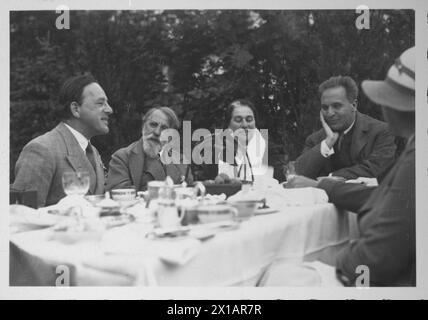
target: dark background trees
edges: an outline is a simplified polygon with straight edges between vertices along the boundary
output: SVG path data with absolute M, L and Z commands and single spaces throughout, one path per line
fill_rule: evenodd
M 140 134 L 140 114 L 155 104 L 171 106 L 183 120 L 192 120 L 192 129 L 222 127 L 224 112 L 227 103 L 237 98 L 245 98 L 254 101 L 260 116 L 258 128 L 269 128 L 269 159 L 271 164 L 278 165 L 296 157 L 302 150 L 305 137 L 318 127 L 319 100 L 317 89 L 320 82 L 333 75 L 348 74 L 359 83 L 366 78 L 383 79 L 389 66 L 403 50 L 414 45 L 414 12 L 409 10 L 370 10 L 370 30 L 358 30 L 354 24 L 358 15 L 352 10 L 331 11 L 207 10 L 179 10 L 175 11 L 71 11 L 70 16 L 70 30 L 55 28 L 58 13 L 46 11 L 10 12 L 10 165 L 12 182 L 14 165 L 23 146 L 33 138 L 53 128 L 57 122 L 56 113 L 57 93 L 62 82 L 68 77 L 79 73 L 90 72 L 97 78 L 105 90 L 114 110 L 109 135 L 94 138 L 93 142 L 100 152 L 106 165 L 115 150 L 139 138 Z M 360 111 L 380 118 L 380 111 L 360 93 L 359 100 Z

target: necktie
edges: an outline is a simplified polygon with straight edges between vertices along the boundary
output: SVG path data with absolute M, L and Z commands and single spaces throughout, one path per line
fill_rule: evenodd
M 341 150 L 345 135 L 344 133 L 340 133 L 339 136 L 337 143 L 337 148 L 339 152 Z
M 86 150 L 86 155 L 88 159 L 92 165 L 96 173 L 96 162 L 94 152 L 92 146 L 90 142 L 89 141 Z

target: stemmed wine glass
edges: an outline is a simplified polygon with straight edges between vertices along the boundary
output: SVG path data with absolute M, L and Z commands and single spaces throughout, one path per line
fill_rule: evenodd
M 286 166 L 285 174 L 286 178 L 287 182 L 288 181 L 294 177 L 296 176 L 295 161 L 290 161 Z
M 76 171 L 70 171 L 68 172 L 64 172 L 62 178 L 62 183 L 64 191 L 67 195 L 72 195 L 76 194 L 77 195 L 84 196 L 88 192 L 90 183 L 90 177 L 88 172 L 80 171 L 74 172 Z
M 83 198 L 84 195 L 88 192 L 90 184 L 90 176 L 88 172 L 82 171 L 70 171 L 68 172 L 64 172 L 62 178 L 62 184 L 64 191 L 67 195 L 67 196 L 76 195 Z M 83 216 L 83 209 L 78 205 L 73 208 L 74 215 L 77 220 L 77 227 L 83 228 L 80 220 L 78 216 Z

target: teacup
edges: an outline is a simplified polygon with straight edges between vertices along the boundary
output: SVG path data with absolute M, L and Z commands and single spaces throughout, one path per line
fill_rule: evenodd
M 198 214 L 198 218 L 201 223 L 210 223 L 229 220 L 234 220 L 237 215 L 237 209 L 231 206 L 227 205 L 206 205 L 204 206 L 200 206 L 195 208 Z
M 136 192 L 135 189 L 129 188 L 127 189 L 115 189 L 110 191 L 111 197 L 113 200 L 121 202 L 126 201 L 130 201 L 135 200 L 136 196 Z
M 159 196 L 159 192 L 161 188 L 166 188 L 166 187 L 174 189 L 181 186 L 179 185 L 166 186 L 165 181 L 159 181 L 155 180 L 153 181 L 149 181 L 147 185 L 148 199 L 151 200 L 157 199 Z M 175 193 L 173 192 L 170 193 L 175 197 Z
M 255 200 L 237 200 L 229 202 L 233 207 L 237 209 L 237 213 L 236 218 L 238 220 L 245 220 L 251 218 L 256 210 L 261 201 Z

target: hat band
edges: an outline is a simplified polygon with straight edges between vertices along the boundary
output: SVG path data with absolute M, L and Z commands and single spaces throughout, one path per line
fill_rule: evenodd
M 406 95 L 414 96 L 416 90 L 403 86 L 387 76 L 385 80 L 385 82 L 399 92 Z
M 415 79 L 415 72 L 408 68 L 402 63 L 400 58 L 397 58 L 394 64 L 397 69 L 398 69 L 399 73 L 404 73 L 413 79 Z

